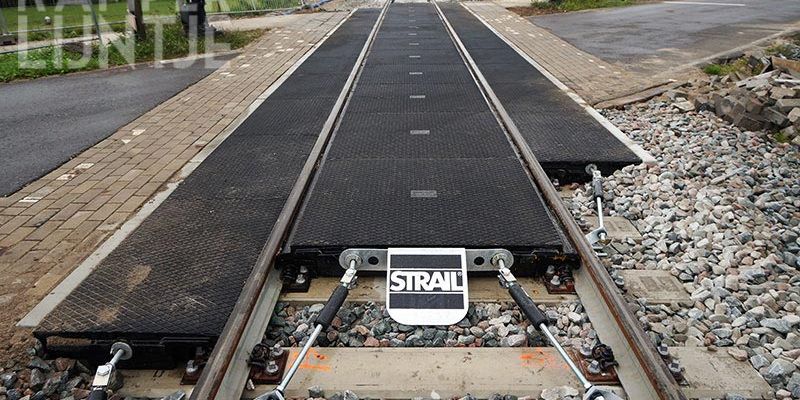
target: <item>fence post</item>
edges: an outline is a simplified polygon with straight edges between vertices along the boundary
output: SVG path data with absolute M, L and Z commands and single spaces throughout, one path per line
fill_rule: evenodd
M 98 19 L 97 14 L 92 4 L 91 0 L 85 0 L 87 5 L 89 8 L 91 12 L 95 29 L 100 43 L 100 46 L 104 46 L 101 33 Z
M 0 45 L 16 44 L 16 40 L 15 36 L 11 34 L 7 26 L 7 21 L 6 23 L 5 17 L 3 13 L 3 7 L 0 7 Z
M 127 16 L 127 25 L 129 29 L 133 31 L 137 40 L 142 40 L 146 39 L 146 26 L 144 22 L 142 9 L 141 0 L 127 0 L 128 13 Z

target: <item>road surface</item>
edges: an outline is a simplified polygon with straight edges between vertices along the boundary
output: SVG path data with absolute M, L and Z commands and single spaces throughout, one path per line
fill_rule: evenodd
M 219 65 L 207 65 L 200 60 L 189 65 L 150 67 L 133 70 L 117 69 L 46 78 L 0 85 L 0 159 L 3 172 L 0 176 L 0 196 L 6 196 L 61 165 L 77 154 L 109 136 L 119 128 L 208 75 Z
M 702 0 L 698 1 L 669 1 L 661 3 L 556 15 L 529 17 L 534 23 L 549 30 L 582 50 L 608 61 L 621 64 L 632 70 L 657 73 L 693 62 L 718 53 L 724 52 L 782 31 L 800 21 L 800 1 L 774 0 Z

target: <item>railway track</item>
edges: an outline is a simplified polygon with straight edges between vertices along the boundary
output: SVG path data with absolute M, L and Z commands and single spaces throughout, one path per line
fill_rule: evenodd
M 574 273 L 577 296 L 589 313 L 598 331 L 603 343 L 611 345 L 620 363 L 617 372 L 622 382 L 621 389 L 629 398 L 678 399 L 684 398 L 675 382 L 627 306 L 589 243 L 571 215 L 523 136 L 438 4 L 428 5 L 424 4 L 406 7 L 413 35 L 415 8 L 432 7 L 443 25 L 478 88 L 513 146 L 518 157 L 569 241 L 578 254 L 580 267 Z M 301 177 L 294 186 L 290 200 L 282 211 L 281 224 L 275 227 L 221 336 L 191 395 L 192 399 L 223 399 L 240 397 L 248 382 L 249 367 L 245 360 L 255 344 L 264 336 L 270 316 L 279 298 L 279 271 L 276 267 L 278 253 L 291 228 L 290 223 L 297 215 L 314 177 L 320 173 L 318 167 L 347 109 L 348 101 L 356 89 L 368 56 L 391 4 L 384 6 L 364 46 L 332 113 L 305 166 Z M 322 300 L 311 295 L 298 294 L 284 299 L 299 304 Z M 482 300 L 490 302 L 510 301 L 497 291 L 493 291 Z M 317 286 L 338 287 L 335 279 L 318 278 Z M 365 299 L 380 301 L 386 299 L 366 294 Z M 535 284 L 536 280 L 530 280 L 528 284 Z M 487 281 L 484 277 L 475 281 Z M 382 356 L 391 357 L 389 352 Z M 375 384 L 382 385 L 379 379 Z
M 264 339 L 278 301 L 297 306 L 330 302 L 327 293 L 333 291 L 337 300 L 344 301 L 339 277 L 346 271 L 360 276 L 360 288 L 350 290 L 350 301 L 386 303 L 386 281 L 373 275 L 386 274 L 386 248 L 457 248 L 468 254 L 469 301 L 492 304 L 518 302 L 517 315 L 536 319 L 539 311 L 519 293 L 518 281 L 538 304 L 552 306 L 580 303 L 596 331 L 598 341 L 614 350 L 618 391 L 632 399 L 681 399 L 685 398 L 552 183 L 553 169 L 545 170 L 532 147 L 528 119 L 513 105 L 519 89 L 497 77 L 491 58 L 502 53 L 468 28 L 469 12 L 454 4 L 389 2 L 377 12 L 357 14 L 372 24 L 352 64 L 344 62 L 335 76 L 343 82 L 337 93 L 313 78 L 315 72 L 296 70 L 308 79 L 296 91 L 331 90 L 320 95 L 330 97 L 330 112 L 319 121 L 319 131 L 298 167 L 270 231 L 256 242 L 264 244 L 228 314 L 207 360 L 193 365 L 191 400 L 251 398 L 270 389 L 271 385 L 254 385 L 252 371 L 253 352 Z M 331 361 L 325 370 L 301 367 L 294 382 L 279 389 L 287 397 L 302 397 L 308 385 L 361 389 L 367 396 L 392 398 L 417 397 L 444 384 L 447 397 L 472 390 L 481 397 L 502 390 L 537 391 L 549 380 L 593 389 L 568 374 L 554 347 L 502 348 L 449 347 L 412 349 L 318 347 L 313 356 Z M 550 265 L 572 272 L 575 294 L 549 295 L 538 277 Z M 125 390 L 132 395 L 154 394 L 151 372 L 130 372 L 139 378 Z M 371 142 L 370 132 L 350 129 L 359 122 L 380 129 L 403 131 L 405 135 Z M 437 121 L 455 132 L 475 130 L 480 134 L 458 136 L 438 142 Z M 292 347 L 280 364 L 288 370 L 292 360 L 303 360 L 305 355 Z M 357 34 L 349 31 L 344 37 L 330 37 L 333 46 L 352 45 Z M 439 198 L 450 200 L 442 207 L 425 208 L 418 201 Z M 376 367 L 373 363 L 389 363 L 405 357 L 406 366 Z M 392 113 L 393 125 L 368 119 Z M 66 332 L 58 323 L 50 322 L 47 334 Z M 409 131 L 408 120 L 430 124 Z M 383 82 L 389 76 L 398 81 L 390 91 Z M 486 363 L 500 363 L 498 371 L 485 371 Z M 483 211 L 489 201 L 502 213 Z M 432 137 L 431 142 L 414 142 L 410 137 Z M 497 272 L 511 295 L 497 285 Z M 103 339 L 113 339 L 118 332 L 102 333 Z M 169 372 L 164 380 L 178 384 Z M 136 340 L 150 337 L 136 331 Z M 522 278 L 515 280 L 507 266 Z M 494 258 L 503 253 L 503 265 Z M 571 118 L 568 112 L 554 118 Z M 392 111 L 380 111 L 387 103 Z M 450 20 L 460 20 L 457 29 Z

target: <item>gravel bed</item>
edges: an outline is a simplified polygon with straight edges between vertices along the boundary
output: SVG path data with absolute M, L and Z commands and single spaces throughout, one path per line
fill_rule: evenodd
M 546 340 L 541 333 L 528 323 L 514 303 L 471 303 L 466 317 L 456 325 L 419 327 L 399 324 L 390 318 L 383 304 L 368 302 L 364 303 L 346 303 L 338 313 L 331 326 L 318 340 L 318 345 L 333 347 L 501 347 L 546 346 Z M 263 341 L 268 345 L 296 346 L 304 344 L 313 329 L 313 320 L 322 308 L 323 303 L 299 307 L 288 303 L 278 303 Z M 550 330 L 566 345 L 579 346 L 583 344 L 595 345 L 596 335 L 581 305 L 575 301 L 554 307 L 541 307 L 554 322 Z
M 764 133 L 743 131 L 706 112 L 681 112 L 667 100 L 657 99 L 650 102 L 602 112 L 610 121 L 656 157 L 656 165 L 629 166 L 605 178 L 607 213 L 629 218 L 644 236 L 640 244 L 630 241 L 613 245 L 618 252 L 605 260 L 611 270 L 624 269 L 668 270 L 682 282 L 692 301 L 688 306 L 649 305 L 641 299 L 630 299 L 638 308 L 637 315 L 654 343 L 672 346 L 705 346 L 723 348 L 735 358 L 748 361 L 774 387 L 776 398 L 800 398 L 800 317 L 797 312 L 800 301 L 800 260 L 800 164 L 797 145 L 776 143 Z M 575 191 L 571 209 L 578 217 L 594 215 L 588 185 Z

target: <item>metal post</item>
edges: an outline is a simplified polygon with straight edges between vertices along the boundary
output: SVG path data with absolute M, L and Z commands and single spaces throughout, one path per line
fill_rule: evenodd
M 92 17 L 95 29 L 101 46 L 103 46 L 103 42 L 99 24 L 98 17 L 94 8 L 92 4 L 91 0 L 85 0 L 85 1 L 91 12 Z

